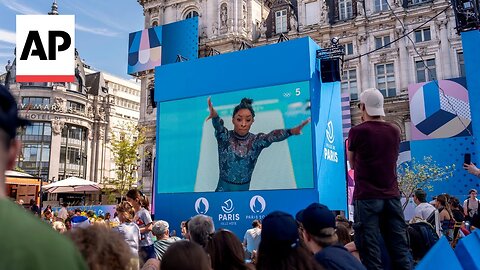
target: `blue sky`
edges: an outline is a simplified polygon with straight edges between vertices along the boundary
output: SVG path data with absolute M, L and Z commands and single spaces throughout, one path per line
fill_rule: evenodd
M 59 13 L 66 15 L 75 15 L 76 27 L 76 46 L 82 59 L 93 68 L 124 78 L 130 78 L 126 72 L 127 68 L 128 33 L 141 30 L 144 26 L 143 10 L 136 0 L 57 0 Z M 14 57 L 16 15 L 46 14 L 50 11 L 53 0 L 0 0 L 0 74 L 5 72 L 4 68 L 8 60 L 13 61 Z

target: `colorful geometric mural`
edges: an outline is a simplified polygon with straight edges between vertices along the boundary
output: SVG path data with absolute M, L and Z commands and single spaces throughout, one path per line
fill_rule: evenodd
M 151 28 L 129 34 L 128 61 L 127 74 L 134 74 L 142 71 L 154 69 L 157 66 L 173 63 L 176 61 L 178 55 L 190 60 L 198 58 L 198 18 L 193 18 L 161 26 Z
M 145 29 L 141 31 L 135 32 L 129 34 L 129 42 L 128 65 L 128 74 L 132 74 L 141 71 L 152 69 L 161 64 L 162 48 L 162 27 L 152 27 L 154 28 Z
M 419 140 L 445 138 L 468 136 L 471 134 L 471 118 L 468 94 L 465 78 L 455 78 L 446 80 L 434 81 L 410 85 L 408 89 L 409 94 L 411 118 L 411 136 L 412 140 Z

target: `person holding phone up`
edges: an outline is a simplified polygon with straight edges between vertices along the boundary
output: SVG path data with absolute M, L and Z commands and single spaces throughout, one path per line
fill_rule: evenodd
M 469 173 L 478 177 L 480 177 L 480 169 L 476 167 L 476 165 L 471 162 L 471 155 L 468 153 L 467 152 L 464 156 L 464 161 L 463 168 L 469 172 Z

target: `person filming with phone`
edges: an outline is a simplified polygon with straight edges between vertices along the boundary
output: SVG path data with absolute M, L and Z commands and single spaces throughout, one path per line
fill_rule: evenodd
M 477 198 L 477 190 L 472 188 L 469 192 L 469 197 L 464 201 L 463 206 L 465 216 L 465 220 L 474 228 L 480 228 L 480 202 Z M 467 152 L 464 157 L 464 162 L 463 166 L 465 170 L 467 170 L 471 174 L 480 177 L 480 169 L 476 167 L 476 165 L 471 162 L 471 155 Z
M 468 153 L 467 152 L 464 156 L 464 161 L 463 168 L 469 172 L 469 173 L 478 177 L 480 177 L 480 169 L 476 167 L 476 165 L 471 162 L 471 155 Z

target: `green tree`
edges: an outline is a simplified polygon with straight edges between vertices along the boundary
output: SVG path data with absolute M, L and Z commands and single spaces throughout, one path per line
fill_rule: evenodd
M 112 132 L 110 148 L 114 157 L 116 177 L 115 179 L 111 180 L 109 184 L 113 185 L 116 192 L 122 198 L 126 193 L 138 181 L 137 176 L 138 164 L 140 156 L 139 155 L 139 148 L 145 141 L 145 132 L 144 128 L 140 128 L 132 125 L 129 125 L 122 128 L 119 133 Z
M 431 156 L 424 156 L 422 163 L 413 158 L 410 162 L 402 163 L 397 169 L 397 174 L 399 187 L 402 197 L 407 198 L 402 208 L 405 209 L 409 200 L 413 195 L 416 189 L 420 188 L 425 190 L 432 191 L 434 182 L 444 181 L 453 176 L 453 173 L 455 169 L 455 164 L 445 166 L 441 166 L 436 163 Z

